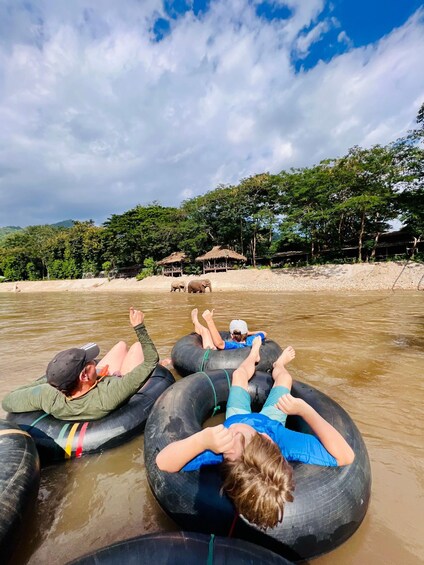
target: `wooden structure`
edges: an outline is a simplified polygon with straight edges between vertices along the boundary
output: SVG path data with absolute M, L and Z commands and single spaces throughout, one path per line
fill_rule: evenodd
M 221 246 L 214 246 L 210 251 L 203 255 L 196 258 L 195 261 L 203 263 L 203 274 L 210 272 L 227 271 L 233 269 L 237 264 L 248 261 L 246 257 L 236 252 Z
M 131 266 L 125 267 L 120 268 L 113 273 L 109 273 L 113 275 L 112 278 L 131 278 L 135 277 L 139 273 L 143 266 L 139 265 L 135 265 Z
M 295 250 L 291 251 L 277 252 L 270 258 L 269 263 L 271 267 L 278 266 L 282 264 L 289 264 L 294 265 L 300 262 L 308 263 L 309 256 L 309 252 L 301 250 Z
M 182 252 L 173 252 L 172 254 L 158 262 L 157 264 L 162 267 L 162 275 L 167 276 L 181 276 L 183 273 L 183 264 L 187 256 Z

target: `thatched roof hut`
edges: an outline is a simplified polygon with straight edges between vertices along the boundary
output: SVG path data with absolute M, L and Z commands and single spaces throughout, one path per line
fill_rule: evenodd
M 179 276 L 183 274 L 183 264 L 187 257 L 185 253 L 180 251 L 178 252 L 174 252 L 157 263 L 158 265 L 162 266 L 162 274 L 166 276 Z
M 209 272 L 226 271 L 230 269 L 234 269 L 238 263 L 247 261 L 246 257 L 230 249 L 219 246 L 214 246 L 210 251 L 203 255 L 196 258 L 195 261 L 203 263 L 203 273 Z

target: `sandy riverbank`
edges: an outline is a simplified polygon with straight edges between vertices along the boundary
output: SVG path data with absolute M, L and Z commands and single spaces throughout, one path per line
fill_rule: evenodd
M 396 281 L 395 290 L 424 290 L 424 264 L 416 263 L 393 262 L 387 263 L 344 265 L 330 265 L 289 269 L 270 270 L 266 269 L 250 269 L 208 274 L 207 278 L 211 279 L 213 291 L 338 291 L 390 290 Z M 171 277 L 155 276 L 138 282 L 134 278 L 109 280 L 101 278 L 79 280 L 25 281 L 16 283 L 7 282 L 0 284 L 0 292 L 38 292 L 61 291 L 120 292 L 131 291 L 170 292 Z M 203 277 L 183 276 L 181 280 L 187 281 Z

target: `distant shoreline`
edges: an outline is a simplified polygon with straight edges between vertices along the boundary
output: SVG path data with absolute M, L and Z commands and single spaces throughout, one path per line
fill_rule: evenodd
M 192 279 L 209 278 L 212 284 L 213 292 L 238 291 L 295 292 L 320 291 L 355 291 L 390 290 L 395 283 L 394 290 L 424 290 L 424 264 L 411 262 L 391 262 L 387 263 L 328 265 L 287 269 L 252 269 L 234 270 L 222 273 L 210 273 L 200 276 L 185 275 L 178 280 L 187 282 Z M 35 292 L 124 292 L 128 291 L 163 292 L 170 292 L 172 277 L 154 276 L 138 281 L 134 278 L 109 280 L 105 278 L 69 280 L 39 281 L 4 282 L 0 284 L 0 292 L 22 293 Z

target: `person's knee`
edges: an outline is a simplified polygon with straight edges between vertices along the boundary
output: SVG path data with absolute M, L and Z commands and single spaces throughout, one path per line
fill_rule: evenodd
M 133 370 L 136 366 L 140 364 L 144 361 L 144 357 L 141 344 L 139 342 L 135 342 L 130 348 L 126 356 L 123 361 L 121 368 L 122 375 L 126 375 L 129 371 Z
M 125 353 L 129 350 L 125 341 L 121 340 L 114 345 L 111 351 L 125 352 Z
M 129 349 L 128 353 L 131 354 L 137 354 L 141 352 L 142 352 L 142 347 L 140 343 L 141 342 L 134 342 Z
M 246 371 L 242 368 L 238 368 L 234 370 L 232 377 L 232 384 L 234 385 L 241 386 L 245 387 L 248 383 L 249 377 Z

